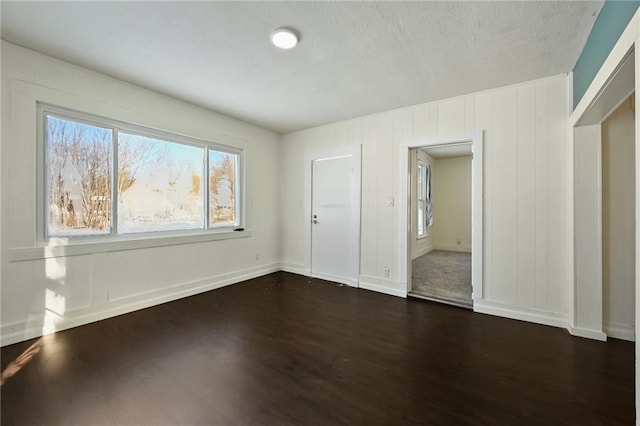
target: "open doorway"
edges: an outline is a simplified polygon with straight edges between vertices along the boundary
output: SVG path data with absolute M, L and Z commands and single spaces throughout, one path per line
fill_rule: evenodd
M 472 168 L 472 142 L 461 143 L 413 148 L 410 153 L 411 163 L 411 248 L 411 286 L 410 295 L 468 308 L 473 308 L 471 270 L 472 250 L 471 246 Z
M 635 100 L 633 95 L 624 101 L 601 123 L 602 196 L 602 311 L 603 331 L 610 337 L 633 341 L 635 340 L 635 176 Z
M 638 187 L 638 152 L 636 108 L 638 102 L 634 95 L 636 83 L 635 60 L 636 52 L 632 49 L 621 55 L 615 67 L 611 66 L 611 73 L 605 77 L 605 72 L 597 78 L 605 82 L 598 90 L 592 86 L 572 114 L 574 160 L 573 164 L 574 196 L 573 210 L 574 230 L 574 283 L 569 330 L 574 335 L 605 341 L 610 337 L 635 341 L 637 299 L 638 257 L 637 217 L 639 210 Z
M 602 312 L 612 307 L 607 299 L 606 292 L 614 288 L 610 282 L 608 290 L 604 285 L 603 269 L 612 267 L 610 260 L 603 259 L 603 233 L 609 232 L 609 243 L 622 240 L 612 238 L 612 229 L 602 231 L 602 205 L 609 202 L 602 197 L 600 176 L 602 172 L 601 152 L 602 125 L 608 118 L 616 115 L 618 107 L 624 104 L 632 94 L 636 94 L 627 106 L 634 114 L 624 113 L 634 118 L 634 172 L 625 173 L 626 182 L 634 182 L 634 229 L 625 231 L 632 238 L 635 249 L 633 253 L 635 270 L 633 279 L 635 294 L 626 298 L 635 299 L 634 310 L 640 305 L 640 121 L 640 105 L 637 90 L 640 85 L 640 49 L 638 45 L 640 41 L 640 13 L 636 12 L 614 46 L 570 116 L 569 122 L 573 135 L 573 183 L 574 187 L 573 216 L 574 233 L 573 248 L 574 269 L 568 330 L 574 335 L 606 341 L 607 334 L 613 336 L 611 312 Z M 635 379 L 636 399 L 636 418 L 640 418 L 640 370 L 637 365 L 640 352 L 640 339 L 635 339 L 635 330 L 640 329 L 640 316 L 635 313 L 633 335 L 635 342 L 636 375 Z M 627 128 L 631 127 L 631 121 L 627 119 Z M 630 328 L 626 336 L 631 337 L 632 333 Z
M 437 301 L 461 306 L 477 308 L 476 303 L 483 301 L 483 131 L 470 132 L 470 133 L 413 140 L 402 144 L 400 156 L 402 174 L 401 185 L 403 196 L 406 195 L 406 202 L 401 203 L 400 228 L 401 252 L 400 250 L 401 279 L 406 285 L 407 295 L 432 299 Z M 440 247 L 451 253 L 460 254 L 470 253 L 471 300 L 466 299 L 466 303 L 439 295 L 439 297 L 416 295 L 412 278 L 415 259 L 436 248 L 433 243 L 437 240 L 438 215 L 436 203 L 442 202 L 445 207 L 440 215 L 449 215 L 452 208 L 447 206 L 446 196 L 451 195 L 449 191 L 439 192 L 438 181 L 446 176 L 447 172 L 440 173 L 441 169 L 436 161 L 442 160 L 444 165 L 445 159 L 451 162 L 470 163 L 470 174 L 465 179 L 470 185 L 467 201 L 470 205 L 470 215 L 460 213 L 465 217 L 466 227 L 470 227 L 470 234 L 449 230 L 441 223 L 443 235 L 449 235 L 449 243 L 443 243 Z M 424 179 L 419 196 L 417 175 L 419 169 Z M 418 216 L 423 224 L 421 238 L 417 238 L 418 226 Z M 461 175 L 454 169 L 452 174 L 459 180 Z M 422 168 L 419 167 L 418 156 L 422 159 Z M 422 207 L 418 208 L 418 202 L 423 203 Z M 455 158 L 466 158 L 459 161 Z

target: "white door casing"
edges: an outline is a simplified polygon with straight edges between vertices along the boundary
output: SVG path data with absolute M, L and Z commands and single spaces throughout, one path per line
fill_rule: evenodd
M 472 280 L 472 296 L 474 303 L 474 310 L 478 309 L 478 302 L 483 299 L 483 131 L 476 131 L 471 133 L 422 139 L 406 142 L 401 145 L 400 165 L 401 175 L 399 195 L 402 193 L 399 236 L 401 236 L 401 243 L 399 248 L 400 268 L 401 281 L 404 285 L 406 295 L 410 288 L 411 265 L 410 246 L 411 236 L 410 225 L 410 190 L 409 185 L 410 170 L 409 153 L 411 148 L 469 143 L 471 144 L 473 157 L 472 164 Z

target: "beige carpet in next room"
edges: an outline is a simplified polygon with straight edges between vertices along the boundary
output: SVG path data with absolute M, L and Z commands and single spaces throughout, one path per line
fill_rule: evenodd
M 434 250 L 412 261 L 412 293 L 421 296 L 438 299 L 466 306 L 472 307 L 471 266 L 471 253 L 438 250 Z

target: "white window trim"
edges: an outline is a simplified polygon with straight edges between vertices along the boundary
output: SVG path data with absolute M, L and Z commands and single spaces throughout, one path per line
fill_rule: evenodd
M 104 239 L 99 241 L 95 239 L 80 241 L 70 241 L 65 237 L 51 237 L 46 244 L 31 248 L 15 248 L 8 250 L 8 262 L 14 262 L 72 256 L 140 249 L 215 241 L 251 237 L 252 230 L 234 231 L 225 230 L 223 231 L 193 232 L 189 233 L 181 231 L 167 231 L 158 236 L 159 232 L 154 232 L 146 234 L 129 234 L 110 239 Z
M 36 172 L 36 248 L 14 248 L 9 250 L 9 261 L 33 260 L 55 257 L 145 248 L 247 237 L 251 236 L 251 231 L 245 228 L 246 201 L 245 196 L 246 183 L 245 156 L 244 149 L 182 135 L 103 117 L 37 101 L 36 106 L 37 115 Z M 205 229 L 166 231 L 154 231 L 135 233 L 117 234 L 117 193 L 112 202 L 112 225 L 111 233 L 105 235 L 47 236 L 45 191 L 47 186 L 45 172 L 45 140 L 44 117 L 48 114 L 59 118 L 72 120 L 80 123 L 99 126 L 108 129 L 155 138 L 172 143 L 180 143 L 237 155 L 236 180 L 239 184 L 236 188 L 236 209 L 237 225 L 231 226 L 226 225 L 210 226 L 208 222 L 209 182 L 205 178 L 203 207 L 206 211 L 204 218 Z M 208 177 L 209 158 L 208 150 L 205 149 L 205 166 Z M 117 144 L 116 143 L 111 156 L 117 156 Z M 112 173 L 112 186 L 117 178 L 117 173 Z
M 422 221 L 423 233 L 419 235 L 418 228 L 416 230 L 416 235 L 418 240 L 429 238 L 428 226 L 426 224 L 426 203 L 423 211 Z M 426 172 L 429 165 L 425 161 L 421 160 L 417 160 L 417 165 L 416 170 L 419 170 L 420 166 L 424 166 L 425 173 L 423 175 L 423 179 L 426 179 Z M 417 190 L 416 203 L 416 207 L 420 208 L 420 194 Z M 426 194 L 426 182 L 422 181 L 422 186 Z M 420 188 L 420 182 L 417 182 L 416 188 Z M 416 221 L 418 220 L 419 216 L 418 212 L 416 212 Z M 416 173 L 418 179 L 419 177 L 419 173 Z M 426 197 L 425 199 L 425 204 L 426 202 Z

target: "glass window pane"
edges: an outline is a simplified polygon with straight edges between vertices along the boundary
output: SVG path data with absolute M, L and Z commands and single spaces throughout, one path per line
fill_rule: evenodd
M 419 199 L 423 199 L 423 185 L 424 177 L 423 179 L 424 173 L 424 168 L 423 164 L 419 163 L 418 162 L 417 175 L 417 198 Z
M 209 226 L 237 226 L 236 197 L 236 180 L 239 155 L 211 150 L 209 151 Z
M 417 167 L 417 205 L 416 203 L 417 211 L 417 235 L 422 237 L 425 233 L 424 224 L 424 210 L 425 188 L 425 178 L 426 166 L 423 162 L 419 161 Z
M 203 189 L 202 181 L 203 171 L 204 148 L 176 143 L 120 132 L 118 138 L 118 233 L 129 233 L 197 229 L 204 228 Z
M 46 204 L 47 236 L 66 236 L 108 234 L 111 230 L 111 207 L 112 130 L 59 118 L 47 114 L 45 120 Z

